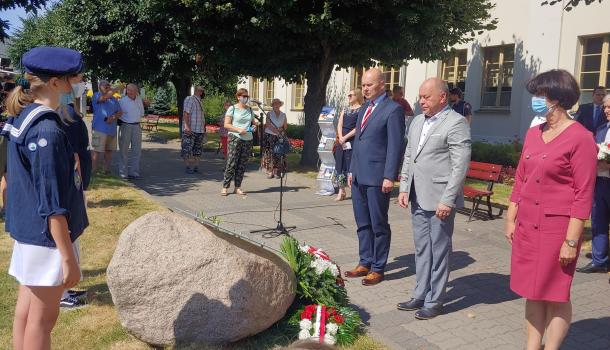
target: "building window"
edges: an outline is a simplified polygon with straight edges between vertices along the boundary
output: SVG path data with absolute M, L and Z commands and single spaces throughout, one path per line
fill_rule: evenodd
M 295 110 L 300 110 L 304 109 L 305 86 L 305 81 L 304 81 L 300 83 L 296 83 L 292 84 L 293 88 L 292 95 L 292 108 Z
M 258 78 L 254 77 L 250 77 L 250 84 L 249 95 L 251 99 L 258 99 L 259 97 L 259 88 L 260 82 Z
M 581 39 L 581 56 L 579 81 L 581 92 L 580 104 L 591 102 L 593 89 L 598 86 L 610 86 L 610 34 L 605 34 L 607 35 L 585 38 Z
M 492 47 L 487 47 L 483 49 L 484 63 L 484 70 L 481 106 L 491 108 L 500 108 L 504 109 L 510 106 L 512 87 L 514 59 L 514 53 L 515 47 L 513 43 L 512 45 L 507 45 Z
M 6 69 L 11 67 L 11 60 L 7 58 L 0 58 L 0 67 Z
M 457 50 L 453 52 L 452 56 L 442 62 L 442 70 L 441 72 L 442 78 L 448 85 L 450 89 L 456 87 L 460 88 L 464 93 L 466 90 L 467 64 L 467 49 Z
M 382 73 L 384 77 L 386 90 L 392 90 L 394 86 L 399 85 L 400 70 L 390 67 L 378 66 Z M 352 88 L 361 88 L 362 82 L 362 77 L 367 68 L 359 67 L 353 68 Z
M 265 84 L 265 90 L 264 101 L 263 101 L 265 105 L 270 106 L 274 97 L 274 80 L 267 80 Z

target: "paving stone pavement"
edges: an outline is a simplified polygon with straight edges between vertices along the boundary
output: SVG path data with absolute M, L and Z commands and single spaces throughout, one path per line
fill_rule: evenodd
M 390 255 L 384 283 L 371 287 L 362 286 L 359 279 L 347 281 L 346 285 L 351 301 L 360 310 L 370 335 L 393 349 L 462 349 L 466 350 L 489 349 L 523 349 L 525 339 L 523 325 L 524 302 L 509 290 L 509 276 L 510 248 L 503 237 L 503 220 L 477 220 L 467 223 L 467 215 L 457 214 L 456 219 L 448 294 L 444 314 L 432 320 L 422 321 L 415 320 L 412 312 L 397 311 L 395 304 L 410 298 L 410 293 L 415 283 L 414 248 L 409 212 L 398 207 L 394 196 L 389 216 L 393 233 Z M 214 153 L 205 153 L 200 174 L 186 175 L 179 154 L 179 144 L 175 141 L 165 144 L 144 141 L 141 170 L 142 179 L 133 182 L 164 205 L 194 213 L 202 211 L 208 216 L 219 216 L 223 226 L 239 232 L 270 247 L 278 248 L 282 237 L 267 239 L 258 234 L 250 234 L 249 230 L 275 227 L 278 214 L 279 180 L 266 178 L 255 163 L 250 165 L 242 186 L 249 194 L 244 198 L 237 195 L 219 196 L 224 161 Z M 352 268 L 358 261 L 356 228 L 350 201 L 334 202 L 333 198 L 315 195 L 315 181 L 302 175 L 289 172 L 285 189 L 283 220 L 285 224 L 298 226 L 291 234 L 301 241 L 325 249 L 344 270 Z M 562 349 L 580 349 L 595 350 L 610 349 L 610 287 L 607 274 L 586 275 L 577 274 L 572 289 L 574 314 L 572 327 Z M 582 256 L 579 265 L 585 264 L 587 259 Z

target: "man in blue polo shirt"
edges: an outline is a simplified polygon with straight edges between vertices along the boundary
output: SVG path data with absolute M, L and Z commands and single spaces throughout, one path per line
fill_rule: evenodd
M 116 138 L 117 128 L 117 121 L 122 115 L 122 113 L 119 102 L 113 95 L 115 92 L 108 81 L 102 79 L 99 83 L 99 91 L 94 94 L 92 100 L 93 111 L 92 132 L 92 146 L 93 150 L 92 159 L 92 171 L 95 172 L 97 168 L 98 157 L 103 154 L 104 160 L 104 173 L 109 175 L 112 153 L 117 150 L 117 142 Z

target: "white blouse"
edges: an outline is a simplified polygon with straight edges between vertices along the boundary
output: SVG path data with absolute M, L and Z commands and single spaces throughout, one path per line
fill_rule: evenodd
M 279 116 L 275 114 L 275 113 L 272 109 L 268 114 L 269 121 L 269 125 L 273 125 L 278 128 L 283 127 L 286 116 L 284 112 L 280 112 Z M 267 127 L 264 132 L 273 135 L 277 135 L 277 133 L 273 131 L 270 127 Z

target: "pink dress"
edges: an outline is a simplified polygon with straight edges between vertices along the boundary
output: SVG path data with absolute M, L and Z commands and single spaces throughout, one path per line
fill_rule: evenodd
M 530 128 L 526 135 L 523 149 L 517 170 L 514 186 L 510 201 L 518 204 L 517 221 L 512 247 L 510 287 L 514 292 L 527 299 L 560 302 L 567 302 L 570 298 L 570 290 L 576 265 L 576 260 L 563 268 L 559 262 L 560 249 L 566 238 L 567 229 L 570 218 L 588 219 L 590 214 L 596 176 L 597 148 L 591 133 L 579 123 L 574 123 L 566 128 L 561 134 L 547 144 L 542 140 L 542 131 L 545 124 Z

